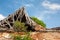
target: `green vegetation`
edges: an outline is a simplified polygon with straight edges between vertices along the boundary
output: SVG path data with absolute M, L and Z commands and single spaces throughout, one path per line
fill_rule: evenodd
M 30 34 L 29 33 L 23 36 L 20 35 L 14 36 L 13 40 L 31 40 L 33 39 L 29 36 Z
M 43 21 L 38 19 L 39 18 L 33 17 L 30 18 L 38 24 L 44 27 L 46 27 L 46 25 Z
M 25 24 L 18 21 L 15 21 L 14 24 L 14 30 L 18 32 L 22 31 L 26 31 L 26 27 Z
M 13 40 L 21 40 L 21 36 L 17 35 L 18 36 L 14 36 Z

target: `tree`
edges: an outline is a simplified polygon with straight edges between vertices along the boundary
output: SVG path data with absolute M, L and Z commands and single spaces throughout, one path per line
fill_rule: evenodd
M 43 21 L 38 19 L 39 18 L 33 17 L 30 18 L 38 24 L 44 27 L 46 27 L 46 25 Z
M 22 31 L 26 31 L 26 27 L 25 24 L 20 22 L 21 21 L 15 21 L 14 24 L 14 30 L 18 32 Z

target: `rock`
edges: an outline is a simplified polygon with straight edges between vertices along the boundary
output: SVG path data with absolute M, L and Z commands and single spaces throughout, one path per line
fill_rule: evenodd
M 60 27 L 54 27 L 56 28 L 51 28 L 51 30 L 60 30 Z
M 36 26 L 35 24 L 35 30 L 37 31 L 41 30 L 45 30 L 46 29 L 42 26 L 37 24 Z
M 60 27 L 56 27 L 52 28 L 46 28 L 46 30 L 57 30 L 55 31 L 60 30 Z
M 24 22 L 26 27 L 27 26 L 28 27 L 27 30 L 33 30 L 34 31 L 35 30 L 35 26 L 38 30 L 40 30 L 40 28 L 42 28 L 42 30 L 45 28 L 42 28 L 42 26 L 37 25 L 37 23 L 34 22 L 28 15 L 28 14 L 26 14 L 24 7 L 22 7 L 21 9 L 19 8 L 19 10 L 16 11 L 15 13 L 8 16 L 8 17 L 0 21 L 0 26 L 1 26 L 1 28 L 4 28 L 0 30 L 6 29 L 5 30 L 10 30 L 13 31 L 13 25 L 15 21 L 17 20 L 21 22 Z M 37 25 L 37 26 L 36 26 Z

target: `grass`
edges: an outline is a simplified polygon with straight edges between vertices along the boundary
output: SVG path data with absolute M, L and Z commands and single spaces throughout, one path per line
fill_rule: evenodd
M 13 36 L 13 40 L 32 40 L 31 36 L 30 38 L 30 33 L 27 33 L 27 34 L 23 36 L 21 35 L 15 35 Z

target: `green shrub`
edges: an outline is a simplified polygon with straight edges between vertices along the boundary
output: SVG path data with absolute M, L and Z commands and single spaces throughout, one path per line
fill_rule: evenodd
M 32 37 L 31 39 L 30 34 L 26 34 L 25 36 L 19 36 L 21 35 L 14 36 L 13 40 L 32 40 Z
M 44 27 L 46 27 L 46 25 L 43 21 L 38 19 L 39 18 L 33 17 L 30 18 L 38 24 Z
M 13 40 L 22 40 L 21 36 L 17 35 L 18 36 L 14 36 Z
M 14 30 L 18 32 L 22 31 L 26 31 L 26 27 L 25 24 L 18 21 L 15 21 L 14 24 Z

